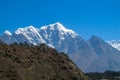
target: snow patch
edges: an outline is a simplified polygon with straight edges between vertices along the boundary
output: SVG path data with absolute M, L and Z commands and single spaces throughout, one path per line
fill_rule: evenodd
M 112 41 L 107 41 L 107 43 L 113 47 L 114 48 L 115 48 L 120 51 L 120 40 L 110 40 Z
M 3 33 L 10 36 L 13 34 L 9 31 L 7 30 Z

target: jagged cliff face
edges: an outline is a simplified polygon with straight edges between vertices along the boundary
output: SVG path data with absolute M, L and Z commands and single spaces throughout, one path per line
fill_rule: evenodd
M 50 48 L 43 44 L 44 45 L 39 46 L 35 46 L 31 47 L 25 44 L 23 45 L 11 44 L 13 45 L 0 44 L 0 80 L 89 80 L 83 73 L 64 53 L 58 54 L 58 52 L 54 49 Z

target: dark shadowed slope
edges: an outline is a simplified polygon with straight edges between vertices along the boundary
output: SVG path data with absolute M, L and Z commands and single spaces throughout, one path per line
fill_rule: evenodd
M 31 47 L 25 44 L 23 45 L 11 44 L 13 45 L 0 44 L 0 80 L 89 80 L 77 66 L 63 53 L 59 54 L 58 53 L 55 49 L 50 48 L 43 44 L 40 46 L 33 46 Z

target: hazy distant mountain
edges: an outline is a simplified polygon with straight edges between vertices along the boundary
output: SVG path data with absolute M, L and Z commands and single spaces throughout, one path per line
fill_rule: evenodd
M 119 71 L 120 69 L 120 63 L 119 65 L 120 61 L 119 62 L 120 58 L 120 52 L 105 42 L 100 38 L 96 36 L 92 36 L 88 41 L 89 42 L 87 42 L 92 49 L 96 56 L 95 57 L 91 63 L 88 67 L 86 71 L 87 72 L 94 71 L 92 72 L 98 71 L 99 72 L 107 70 Z
M 5 42 L 9 44 L 11 43 L 18 42 L 16 43 L 26 42 L 30 44 L 38 45 L 42 43 L 46 43 L 47 45 L 57 49 L 58 51 L 67 53 L 67 54 L 81 69 L 85 72 L 89 72 L 93 71 L 94 72 L 98 71 L 101 72 L 107 70 L 120 70 L 120 52 L 114 48 L 109 45 L 101 39 L 99 37 L 93 36 L 87 41 L 86 41 L 79 36 L 78 34 L 73 31 L 69 29 L 66 29 L 63 25 L 58 22 L 56 23 L 45 26 L 40 27 L 42 28 L 36 28 L 32 26 L 30 26 L 23 28 L 19 28 L 13 33 L 9 33 L 11 32 L 7 31 L 1 35 L 1 39 Z

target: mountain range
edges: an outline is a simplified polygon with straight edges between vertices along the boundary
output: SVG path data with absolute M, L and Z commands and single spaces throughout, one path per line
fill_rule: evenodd
M 120 70 L 120 51 L 115 48 L 113 47 L 115 46 L 111 46 L 110 42 L 106 42 L 100 38 L 94 35 L 88 40 L 87 41 L 85 40 L 81 37 L 75 32 L 69 29 L 66 29 L 61 23 L 57 22 L 57 23 L 52 24 L 44 26 L 43 26 L 40 28 L 35 28 L 34 26 L 30 26 L 23 28 L 19 28 L 13 33 L 7 30 L 0 36 L 0 39 L 4 42 L 8 44 L 15 43 L 21 43 L 26 42 L 29 44 L 38 45 L 42 43 L 44 43 L 53 48 L 55 48 L 60 52 L 65 52 L 77 65 L 79 67 L 85 72 L 103 72 L 107 70 L 118 71 Z

